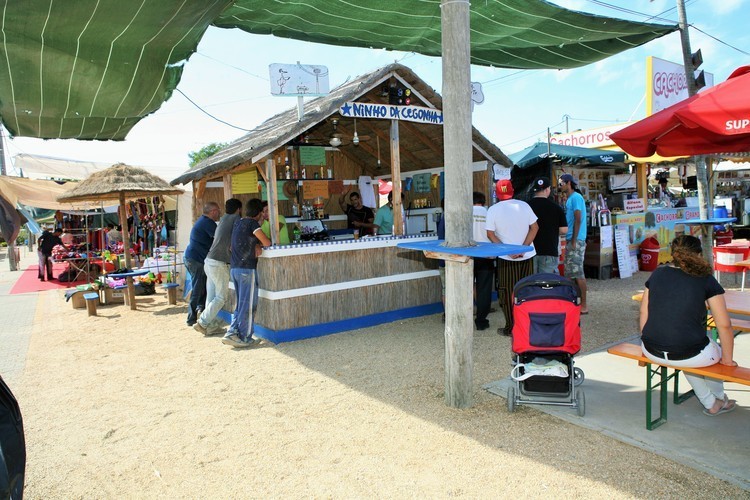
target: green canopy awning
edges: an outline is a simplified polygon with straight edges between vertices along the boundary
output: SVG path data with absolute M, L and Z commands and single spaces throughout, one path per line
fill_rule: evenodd
M 109 139 L 122 140 L 138 121 L 159 108 L 180 82 L 182 67 L 192 53 L 209 25 L 320 43 L 416 52 L 439 57 L 441 50 L 441 0 L 401 0 L 394 2 L 363 0 L 165 0 L 153 1 L 85 0 L 63 2 L 51 0 L 6 1 L 0 23 L 0 117 L 12 135 L 48 138 Z M 529 69 L 574 68 L 598 61 L 676 30 L 676 26 L 632 22 L 570 11 L 540 0 L 484 0 L 471 4 L 471 62 L 478 65 Z

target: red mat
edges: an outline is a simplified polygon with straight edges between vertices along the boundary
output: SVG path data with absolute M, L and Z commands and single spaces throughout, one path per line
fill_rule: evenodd
M 87 283 L 87 281 L 67 282 L 61 282 L 56 279 L 42 282 L 38 278 L 38 265 L 31 265 L 26 270 L 22 271 L 20 276 L 11 289 L 10 294 L 18 294 L 44 291 L 48 290 L 73 288 L 77 285 Z M 53 276 L 57 277 L 67 269 L 67 263 L 53 263 Z

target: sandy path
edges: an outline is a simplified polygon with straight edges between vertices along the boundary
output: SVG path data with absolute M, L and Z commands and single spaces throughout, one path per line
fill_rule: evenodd
M 474 408 L 467 410 L 452 410 L 443 403 L 443 327 L 437 315 L 317 339 L 240 351 L 222 345 L 218 338 L 206 338 L 184 325 L 184 306 L 168 306 L 164 294 L 138 298 L 142 309 L 134 312 L 123 306 L 100 307 L 100 317 L 87 318 L 85 310 L 72 310 L 58 292 L 41 293 L 23 381 L 17 393 L 25 419 L 28 457 L 26 494 L 28 498 L 212 497 L 339 498 L 376 497 L 502 497 L 538 498 L 552 493 L 569 497 L 603 498 L 660 497 L 684 498 L 745 497 L 747 493 L 716 478 L 525 407 L 508 415 L 503 399 L 483 391 L 480 385 L 509 375 L 509 343 L 491 330 L 475 333 Z M 644 280 L 626 285 L 612 281 L 592 283 L 592 314 L 586 319 L 589 329 L 604 333 L 585 335 L 584 349 L 632 334 L 634 306 L 624 307 L 603 292 L 611 288 L 621 301 Z M 499 312 L 489 318 L 498 327 Z M 626 325 L 613 329 L 613 321 Z

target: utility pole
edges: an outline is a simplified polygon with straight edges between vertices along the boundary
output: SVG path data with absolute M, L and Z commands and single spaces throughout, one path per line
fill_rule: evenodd
M 695 80 L 692 53 L 689 40 L 688 25 L 684 0 L 676 0 L 677 6 L 684 66 L 688 91 L 690 98 L 698 92 Z M 712 204 L 709 194 L 706 161 L 706 155 L 694 156 L 696 168 L 696 176 L 698 191 L 698 199 L 700 211 L 700 218 L 704 220 L 712 216 Z M 701 224 L 701 229 L 703 255 L 713 267 L 713 229 L 711 225 Z
M 6 169 L 5 158 L 4 141 L 3 134 L 3 127 L 0 123 L 0 175 L 7 175 Z

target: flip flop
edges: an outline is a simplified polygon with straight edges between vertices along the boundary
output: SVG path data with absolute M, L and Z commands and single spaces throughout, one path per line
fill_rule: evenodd
M 725 396 L 724 402 L 721 408 L 715 413 L 711 413 L 708 409 L 703 409 L 703 413 L 708 416 L 713 417 L 726 413 L 733 411 L 736 407 L 736 400 L 730 400 Z

